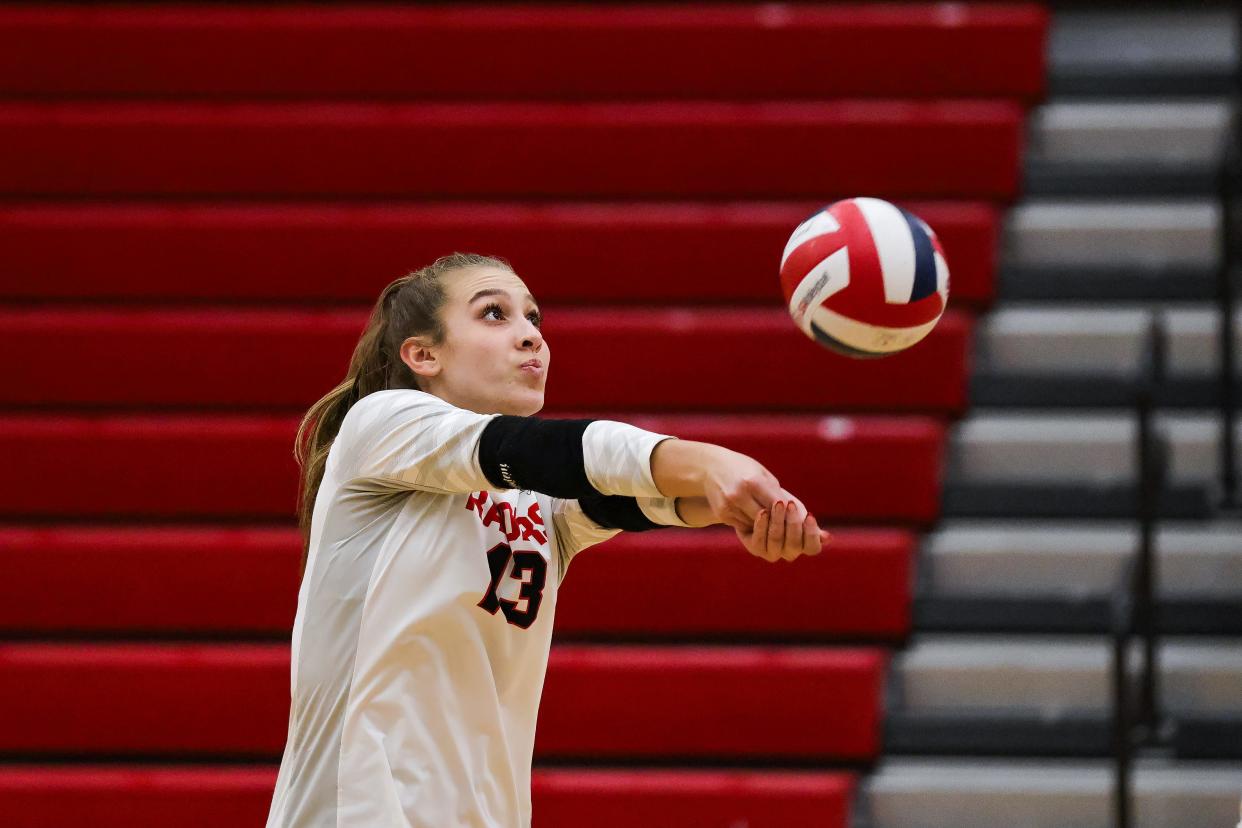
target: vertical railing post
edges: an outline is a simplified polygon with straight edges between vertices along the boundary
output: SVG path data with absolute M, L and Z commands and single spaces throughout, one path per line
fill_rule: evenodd
M 1111 687 L 1112 693 L 1112 747 L 1114 762 L 1113 804 L 1114 828 L 1130 828 L 1132 821 L 1132 776 L 1131 772 L 1133 743 L 1132 705 L 1129 690 L 1128 652 L 1133 624 L 1133 607 L 1132 600 L 1136 568 L 1132 558 L 1126 564 L 1114 591 L 1111 607 L 1112 665 Z
M 1239 261 L 1238 226 L 1238 180 L 1242 170 L 1242 150 L 1239 146 L 1238 111 L 1239 101 L 1236 95 L 1224 146 L 1218 181 L 1221 221 L 1217 292 L 1219 323 L 1218 350 L 1220 355 L 1218 391 L 1222 429 L 1221 479 L 1223 501 L 1226 508 L 1239 507 L 1236 453 L 1236 352 L 1235 292 L 1234 276 Z
M 1155 553 L 1155 535 L 1164 483 L 1165 452 L 1163 439 L 1155 422 L 1155 406 L 1165 374 L 1166 342 L 1162 315 L 1155 311 L 1148 334 L 1147 357 L 1137 393 L 1137 457 L 1138 477 L 1136 513 L 1139 535 L 1135 571 L 1133 605 L 1135 628 L 1143 643 L 1142 679 L 1137 707 L 1137 719 L 1151 735 L 1155 733 L 1159 720 L 1157 622 L 1157 563 Z

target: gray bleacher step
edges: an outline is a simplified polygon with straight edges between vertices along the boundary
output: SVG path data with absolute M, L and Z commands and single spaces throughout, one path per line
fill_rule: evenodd
M 1095 411 L 1068 414 L 1037 411 L 997 411 L 985 409 L 975 411 L 955 426 L 951 472 L 954 479 L 966 482 L 1065 483 L 1102 484 L 1133 481 L 1135 465 L 1136 418 L 1129 412 Z M 1221 421 L 1211 410 L 1191 413 L 1158 413 L 1155 422 L 1170 444 L 1170 477 L 1173 481 L 1211 483 L 1219 475 Z M 1234 422 L 1237 435 L 1242 437 L 1242 422 Z
M 921 555 L 926 588 L 937 595 L 984 594 L 1018 597 L 1057 595 L 1091 596 L 1110 593 L 1121 577 L 1123 563 L 1137 553 L 1139 533 L 1132 523 L 1052 523 L 1028 521 L 948 521 L 924 540 Z M 1213 523 L 1169 523 L 1160 525 L 1154 536 L 1159 592 L 1164 596 L 1242 597 L 1242 523 L 1230 520 Z
M 948 521 L 925 539 L 921 552 L 913 608 L 914 628 L 920 631 L 1105 633 L 1109 630 L 1111 596 L 1123 575 L 1123 564 L 1135 556 L 1140 536 L 1132 522 L 1053 523 L 1033 521 L 955 521 Z M 1159 628 L 1169 634 L 1242 635 L 1242 525 L 1235 520 L 1210 523 L 1165 523 L 1156 530 L 1155 545 Z
M 1235 13 L 1225 6 L 1213 8 L 1082 10 L 1060 10 L 1054 15 L 1049 35 L 1049 81 L 1051 96 L 1082 95 L 1168 95 L 1217 96 L 1228 92 L 1239 56 Z
M 1150 99 L 1139 102 L 1107 99 L 1052 101 L 1032 111 L 1028 120 L 1028 156 L 1052 163 L 1079 161 L 1102 162 L 1125 162 L 1217 165 L 1221 160 L 1224 138 L 1232 117 L 1232 107 L 1227 99 L 1205 101 L 1178 99 Z
M 1058 308 L 1020 303 L 1003 306 L 981 320 L 977 333 L 975 366 L 971 379 L 973 404 L 987 406 L 1132 406 L 1141 376 L 1140 366 L 1146 367 L 1146 344 L 1153 318 L 1158 314 L 1163 322 L 1167 348 L 1166 379 L 1155 398 L 1164 406 L 1205 407 L 1219 404 L 1219 313 L 1214 306 L 1202 303 L 1165 311 L 1137 304 L 1090 304 Z M 1242 355 L 1242 309 L 1236 313 L 1235 355 Z M 1242 359 L 1238 359 L 1236 390 L 1242 393 Z
M 1109 671 L 1112 643 L 1104 637 L 918 635 L 895 657 L 890 678 L 896 702 L 906 711 L 1024 711 L 1049 716 L 1070 711 L 1100 711 L 1109 709 L 1111 703 Z M 1159 645 L 1161 707 L 1170 714 L 1242 714 L 1242 642 L 1236 639 L 1213 639 L 1198 637 L 1164 637 Z
M 888 758 L 861 784 L 860 805 L 870 828 L 996 828 L 1010 825 L 1025 828 L 1112 828 L 1113 768 L 1109 761 L 973 760 L 949 757 L 919 759 Z M 1140 760 L 1135 769 L 1136 828 L 1232 828 L 1237 822 L 1242 791 L 1242 768 L 1236 764 L 1155 760 Z
M 1218 238 L 1221 210 L 1211 199 L 1168 201 L 1161 200 L 1091 201 L 1039 199 L 1022 203 L 1009 212 L 1004 230 L 1003 259 L 1006 267 L 1029 268 L 1052 268 L 1129 267 L 1211 269 L 1218 263 Z
M 978 409 L 953 429 L 943 506 L 946 517 L 1130 517 L 1137 507 L 1134 445 L 1137 432 L 1136 418 L 1129 412 L 1090 410 L 1070 413 L 1023 410 Z M 1155 421 L 1169 441 L 1170 457 L 1168 484 L 1161 501 L 1162 514 L 1168 517 L 1207 518 L 1218 495 L 1220 419 L 1211 412 L 1180 413 L 1160 413 Z M 1234 426 L 1242 435 L 1242 421 Z
M 1028 122 L 1028 143 L 1024 163 L 1024 194 L 1029 197 L 1077 195 L 1135 197 L 1212 195 L 1216 190 L 1232 108 L 1225 100 L 1198 101 L 1179 99 L 1148 100 L 1141 103 L 1119 100 L 1086 99 L 1050 102 L 1032 112 Z
M 1110 748 L 1112 643 L 1108 637 L 1024 636 L 961 636 L 920 634 L 894 659 L 891 670 L 885 740 L 888 751 L 911 754 L 944 753 L 1051 755 L 1106 755 Z M 1242 653 L 1237 639 L 1164 637 L 1159 644 L 1159 696 L 1162 713 L 1175 722 L 1184 717 L 1228 727 L 1242 719 Z M 1136 641 L 1130 655 L 1131 676 L 1137 676 L 1138 646 Z M 1185 740 L 1188 755 L 1199 752 L 1192 740 Z M 1242 741 L 1228 755 L 1242 758 Z

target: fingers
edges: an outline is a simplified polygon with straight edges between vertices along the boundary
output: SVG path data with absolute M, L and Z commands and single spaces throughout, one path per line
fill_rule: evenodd
M 753 525 L 753 533 L 749 528 L 745 530 L 738 530 L 739 537 L 750 552 L 760 557 L 766 557 L 765 553 L 768 533 L 770 526 L 770 512 L 764 508 L 758 514 Z
M 786 504 L 782 501 L 777 501 L 772 507 L 768 531 L 765 538 L 766 542 L 763 551 L 763 557 L 770 561 L 778 559 L 783 555 L 785 543 L 786 524 Z
M 807 516 L 804 511 L 800 511 L 792 501 L 786 508 L 785 521 L 785 544 L 781 552 L 781 559 L 791 561 L 803 554 L 804 540 L 804 527 Z

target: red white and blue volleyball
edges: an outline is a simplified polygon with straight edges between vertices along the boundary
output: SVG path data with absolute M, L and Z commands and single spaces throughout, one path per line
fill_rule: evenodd
M 941 245 L 932 229 L 914 214 L 882 199 L 860 197 L 835 202 L 806 219 L 793 232 L 783 252 L 780 271 L 781 288 L 796 326 L 814 341 L 838 353 L 857 358 L 881 357 L 902 351 L 924 338 L 935 327 L 948 302 L 949 273 Z

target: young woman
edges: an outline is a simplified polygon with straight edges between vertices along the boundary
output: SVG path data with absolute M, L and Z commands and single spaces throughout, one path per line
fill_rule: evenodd
M 539 420 L 551 359 L 535 299 L 505 261 L 471 254 L 454 254 L 385 287 L 356 348 L 345 380 L 311 408 L 299 428 L 295 455 L 302 466 L 303 575 L 292 638 L 291 705 L 287 742 L 267 823 L 269 827 L 345 826 L 529 826 L 531 819 L 530 782 L 535 726 L 550 646 L 558 588 L 573 555 L 622 531 L 728 523 L 750 553 L 774 562 L 819 552 L 824 538 L 812 515 L 755 460 L 715 445 L 675 439 L 609 420 Z

